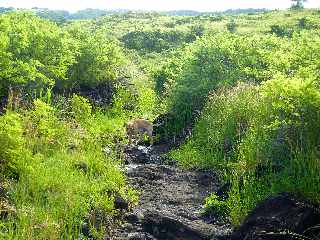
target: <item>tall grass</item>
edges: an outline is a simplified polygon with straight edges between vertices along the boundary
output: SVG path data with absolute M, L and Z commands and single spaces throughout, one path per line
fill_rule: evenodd
M 258 86 L 240 84 L 234 88 L 213 94 L 196 125 L 192 138 L 179 149 L 171 153 L 183 166 L 192 167 L 213 168 L 223 170 L 224 174 L 224 180 L 231 183 L 231 188 L 224 204 L 234 224 L 239 224 L 243 219 L 256 205 L 260 201 L 273 194 L 286 191 L 297 193 L 316 201 L 320 201 L 319 169 L 320 165 L 318 147 L 320 140 L 319 135 L 315 133 L 320 129 L 320 92 L 315 81 L 308 81 L 297 78 L 290 79 L 279 77 Z M 212 202 L 221 206 L 220 202 L 216 200 Z
M 111 216 L 116 213 L 113 205 L 114 197 L 119 194 L 130 202 L 136 199 L 134 192 L 126 186 L 125 178 L 120 170 L 121 158 L 121 150 L 114 144 L 119 142 L 123 134 L 122 126 L 124 120 L 109 117 L 101 112 L 93 113 L 87 100 L 76 95 L 70 100 L 69 114 L 67 118 L 60 112 L 64 109 L 55 108 L 40 100 L 35 100 L 32 109 L 17 109 L 18 112 L 9 110 L 0 118 L 0 139 L 4 147 L 0 157 L 5 161 L 1 165 L 1 171 L 8 179 L 12 179 L 7 191 L 9 204 L 14 208 L 7 217 L 1 220 L 1 239 L 65 239 L 86 238 L 82 234 L 82 228 L 86 219 L 90 219 L 89 226 L 93 235 L 98 238 L 102 238 L 107 229 Z M 105 224 L 96 229 L 96 224 L 92 215 L 96 210 L 103 211 Z M 9 212 L 5 207 L 2 211 Z

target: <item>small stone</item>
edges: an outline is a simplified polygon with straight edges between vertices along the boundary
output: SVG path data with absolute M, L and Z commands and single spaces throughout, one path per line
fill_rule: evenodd
M 122 225 L 122 228 L 128 231 L 134 230 L 133 229 L 133 225 L 129 223 L 126 223 Z
M 125 219 L 129 222 L 131 223 L 135 223 L 139 221 L 139 220 L 137 215 L 132 213 L 129 213 L 125 215 Z
M 144 233 L 131 233 L 128 235 L 128 239 L 131 240 L 146 240 L 146 237 Z
M 122 210 L 127 210 L 129 209 L 129 205 L 127 201 L 122 197 L 119 195 L 117 195 L 114 200 L 114 205 L 115 209 Z

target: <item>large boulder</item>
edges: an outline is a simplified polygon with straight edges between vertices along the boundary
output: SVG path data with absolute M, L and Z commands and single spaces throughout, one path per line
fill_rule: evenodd
M 320 235 L 320 207 L 307 201 L 288 193 L 282 193 L 277 196 L 268 198 L 268 199 L 258 205 L 246 219 L 239 229 L 234 232 L 231 237 L 232 240 L 241 240 L 245 239 L 250 240 L 282 240 L 305 239 L 319 239 Z

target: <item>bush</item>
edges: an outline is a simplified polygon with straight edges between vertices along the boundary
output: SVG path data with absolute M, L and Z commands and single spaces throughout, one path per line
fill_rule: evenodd
M 319 75 L 319 71 L 315 70 L 320 66 L 318 54 L 320 48 L 319 41 L 320 39 L 318 31 L 312 31 L 308 32 L 302 31 L 303 32 L 293 34 L 292 39 L 280 38 L 271 35 L 263 36 L 254 36 L 250 37 L 231 34 L 226 33 L 213 36 L 206 36 L 201 38 L 177 52 L 160 70 L 155 73 L 156 85 L 161 97 L 166 96 L 167 109 L 174 115 L 173 121 L 168 124 L 169 133 L 178 134 L 182 129 L 194 121 L 203 107 L 207 98 L 209 92 L 224 86 L 233 86 L 239 81 L 243 82 L 260 83 L 271 79 L 278 76 L 309 78 L 312 74 L 315 79 Z
M 93 113 L 86 99 L 76 95 L 70 100 L 74 119 L 64 118 L 60 115 L 59 110 L 38 99 L 34 101 L 32 109 L 19 110 L 19 114 L 9 111 L 0 117 L 0 141 L 2 145 L 0 169 L 2 175 L 8 179 L 15 178 L 11 183 L 8 195 L 8 200 L 14 207 L 15 211 L 1 220 L 1 228 L 0 239 L 71 239 L 84 237 L 81 230 L 86 219 L 91 234 L 96 238 L 102 238 L 106 231 L 112 215 L 115 214 L 113 200 L 114 195 L 119 194 L 130 201 L 136 199 L 136 193 L 126 187 L 124 177 L 119 169 L 121 150 L 115 144 L 115 140 L 123 136 L 122 130 L 123 122 L 117 118 L 111 119 L 101 113 Z M 100 225 L 95 220 L 95 216 L 90 216 L 98 211 L 104 216 Z M 106 147 L 109 149 L 107 154 L 103 151 Z M 97 230 L 94 226 L 100 226 Z
M 177 151 L 173 152 L 173 157 L 186 167 L 216 168 L 225 169 L 228 165 L 228 163 L 237 161 L 238 149 L 238 145 L 242 140 L 249 126 L 252 115 L 256 109 L 258 104 L 257 99 L 258 90 L 255 86 L 242 83 L 230 90 L 220 90 L 216 93 L 214 92 L 208 97 L 208 102 L 196 124 L 192 138 Z
M 44 89 L 53 87 L 57 79 L 65 80 L 68 68 L 75 62 L 75 52 L 70 50 L 74 47 L 69 35 L 54 24 L 48 21 L 39 18 L 30 13 L 22 12 L 12 12 L 0 16 L 0 65 L 2 70 L 0 73 L 1 82 L 0 87 L 0 95 L 6 97 L 9 87 L 19 88 L 23 88 L 32 95 L 38 94 Z
M 0 153 L 0 173 L 4 176 L 17 178 L 18 171 L 16 163 L 16 159 L 20 157 L 25 152 L 23 147 L 25 143 L 25 139 L 23 137 L 23 126 L 20 115 L 16 113 L 12 112 L 8 112 L 8 113 L 0 117 L 0 142 L 1 146 Z
M 215 194 L 213 193 L 208 197 L 206 198 L 204 208 L 205 206 L 205 213 L 208 214 L 212 214 L 219 218 L 227 217 L 229 214 L 229 210 L 226 202 Z
M 71 108 L 72 114 L 76 121 L 80 122 L 85 122 L 86 120 L 90 120 L 92 112 L 92 107 L 87 99 L 78 95 L 73 95 L 72 99 L 71 100 Z
M 278 66 L 283 63 L 277 59 L 273 59 L 274 52 L 280 51 L 282 45 L 280 40 L 272 36 L 264 37 L 241 37 L 231 34 L 219 34 L 219 35 L 203 37 L 187 47 L 183 50 L 181 58 L 175 58 L 156 73 L 157 87 L 162 92 L 167 95 L 167 101 L 168 109 L 175 115 L 174 122 L 170 127 L 173 133 L 177 133 L 184 127 L 192 122 L 204 105 L 208 93 L 223 86 L 232 86 L 238 81 L 260 82 L 269 79 L 278 69 L 272 61 L 276 61 Z
M 271 28 L 270 33 L 274 34 L 279 37 L 292 37 L 294 30 L 295 29 L 290 28 L 287 26 L 276 25 L 272 25 Z
M 122 50 L 116 41 L 109 39 L 102 31 L 93 31 L 78 23 L 75 23 L 68 28 L 68 30 L 77 45 L 77 49 L 76 62 L 68 69 L 68 80 L 65 82 L 59 82 L 57 89 L 67 89 L 69 92 L 73 90 L 76 91 L 90 89 L 98 86 L 107 85 L 114 87 L 119 84 L 117 81 L 120 74 L 124 67 L 125 61 Z
M 130 32 L 123 36 L 121 40 L 123 41 L 127 48 L 136 50 L 144 52 L 161 52 L 168 49 L 180 46 L 184 43 L 188 43 L 196 40 L 196 36 L 200 36 L 203 32 L 203 28 L 200 26 L 192 26 L 191 30 L 177 29 L 162 29 L 152 30 L 134 31 Z
M 253 86 L 240 84 L 235 88 L 212 95 L 200 119 L 197 123 L 192 138 L 178 150 L 171 153 L 177 160 L 186 167 L 194 166 L 220 169 L 226 176 L 225 180 L 231 183 L 232 187 L 224 204 L 218 202 L 218 206 L 225 206 L 235 224 L 239 224 L 244 218 L 256 205 L 260 201 L 273 194 L 289 191 L 304 195 L 315 201 L 320 201 L 320 194 L 319 175 L 315 172 L 319 170 L 318 149 L 320 139 L 317 132 L 320 128 L 320 93 L 317 82 L 312 79 L 288 78 L 278 76 L 277 78 L 267 81 L 260 86 Z

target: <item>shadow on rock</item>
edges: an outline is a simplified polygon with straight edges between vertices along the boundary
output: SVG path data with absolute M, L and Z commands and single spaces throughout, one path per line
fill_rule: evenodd
M 231 240 L 241 240 L 245 239 L 256 240 L 275 240 L 312 239 L 319 239 L 320 235 L 320 208 L 289 193 L 283 193 L 275 197 L 271 197 L 258 205 L 247 218 L 239 229 L 232 234 Z

